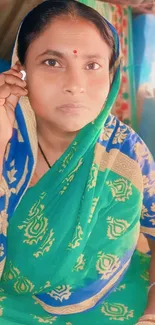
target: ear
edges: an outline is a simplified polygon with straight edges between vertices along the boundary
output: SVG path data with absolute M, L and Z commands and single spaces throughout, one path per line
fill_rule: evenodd
M 21 65 L 19 60 L 17 61 L 16 62 L 17 65 Z
M 20 70 L 25 70 L 25 66 L 21 64 L 19 60 L 17 61 L 16 62 L 16 63 L 18 66 Z

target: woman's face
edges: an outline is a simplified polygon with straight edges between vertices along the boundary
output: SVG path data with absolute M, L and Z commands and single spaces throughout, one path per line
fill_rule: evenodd
M 99 114 L 108 95 L 110 86 L 109 77 L 109 69 L 110 49 L 101 36 L 97 28 L 90 22 L 85 20 L 66 17 L 61 17 L 53 21 L 43 33 L 35 40 L 31 44 L 28 49 L 26 58 L 25 69 L 27 73 L 27 83 L 30 103 L 39 121 L 43 120 L 57 129 L 67 132 L 76 132 L 95 119 Z

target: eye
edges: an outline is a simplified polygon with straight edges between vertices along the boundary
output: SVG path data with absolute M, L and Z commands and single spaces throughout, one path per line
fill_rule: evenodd
M 52 67 L 60 67 L 60 64 L 54 59 L 49 59 L 43 62 L 45 63 L 45 64 Z
M 86 66 L 88 67 L 87 70 L 98 70 L 100 67 L 100 65 L 94 62 L 91 63 Z

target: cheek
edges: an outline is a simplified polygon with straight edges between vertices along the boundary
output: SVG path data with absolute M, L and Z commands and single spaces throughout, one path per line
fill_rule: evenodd
M 46 91 L 47 91 L 46 88 L 40 86 L 42 85 L 38 82 L 34 83 L 32 79 L 28 86 L 28 94 L 30 103 L 32 108 L 36 114 L 40 116 L 44 115 L 45 107 L 47 106 L 46 102 L 48 97 Z
M 55 82 L 51 80 L 50 80 L 44 76 L 38 75 L 40 76 L 34 75 L 32 73 L 31 77 L 27 81 L 28 90 L 29 94 L 29 99 L 32 106 L 35 111 L 39 111 L 42 110 L 42 107 L 46 107 L 49 105 L 49 101 L 51 104 L 51 98 L 53 98 L 53 99 L 57 97 L 58 87 L 57 87 Z
M 40 94 L 41 93 L 46 93 L 48 92 L 51 87 L 51 90 L 54 84 L 54 81 L 52 82 L 53 81 L 44 74 L 42 73 L 32 73 L 28 79 L 27 82 L 28 87 L 29 91 L 30 92 L 35 94 L 36 93 Z
M 105 74 L 104 76 L 99 76 L 96 78 L 92 78 L 89 82 L 89 87 L 88 85 L 89 93 L 92 99 L 94 98 L 96 100 L 102 101 L 106 98 L 107 98 L 110 88 L 110 85 L 109 74 Z

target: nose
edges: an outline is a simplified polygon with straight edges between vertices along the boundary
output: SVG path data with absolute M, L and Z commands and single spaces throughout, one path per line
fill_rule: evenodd
M 66 77 L 65 80 L 63 87 L 63 92 L 66 93 L 70 93 L 72 95 L 76 95 L 81 94 L 85 92 L 84 79 L 84 78 L 83 74 L 78 72 L 79 71 L 71 71 L 69 72 L 68 72 Z

